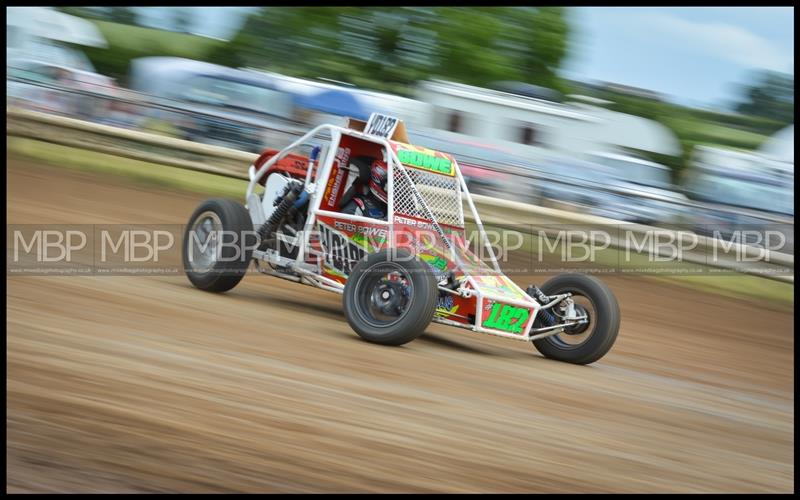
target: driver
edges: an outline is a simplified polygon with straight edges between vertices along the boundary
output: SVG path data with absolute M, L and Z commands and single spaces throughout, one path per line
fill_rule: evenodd
M 374 160 L 371 166 L 371 172 L 366 193 L 358 191 L 352 198 L 341 210 L 342 213 L 347 214 L 386 220 L 387 214 L 387 201 L 386 186 L 388 175 L 385 163 L 379 160 Z

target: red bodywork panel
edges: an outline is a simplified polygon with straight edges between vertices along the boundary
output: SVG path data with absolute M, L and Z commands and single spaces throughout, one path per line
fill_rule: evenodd
M 310 159 L 306 156 L 295 154 L 288 154 L 287 156 L 279 160 L 269 168 L 265 175 L 260 178 L 259 183 L 264 186 L 268 175 L 273 172 L 281 172 L 295 178 L 305 179 Z M 273 149 L 265 149 L 253 164 L 256 170 L 260 169 L 270 158 L 279 153 L 279 150 Z
M 343 136 L 340 141 L 324 193 L 320 209 L 332 211 L 337 211 L 341 208 L 339 202 L 344 194 L 350 173 L 347 168 L 350 158 L 358 156 L 369 156 L 379 160 L 383 158 L 382 145 L 349 136 Z M 267 177 L 274 172 L 280 172 L 293 178 L 304 180 L 308 169 L 310 158 L 303 155 L 290 153 L 271 166 L 258 182 L 263 186 L 266 182 Z M 280 152 L 275 149 L 265 149 L 253 164 L 257 171 L 271 158 Z M 318 164 L 313 167 L 312 180 L 316 175 Z
M 349 136 L 343 136 L 340 141 L 323 196 L 320 209 L 331 211 L 341 210 L 340 201 L 346 190 L 349 176 L 358 174 L 347 170 L 351 158 L 361 156 L 367 156 L 377 159 L 382 159 L 383 153 L 381 145 Z

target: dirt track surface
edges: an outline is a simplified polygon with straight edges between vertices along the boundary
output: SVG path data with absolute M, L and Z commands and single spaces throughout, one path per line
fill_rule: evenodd
M 361 342 L 344 320 L 338 295 L 254 274 L 229 293 L 215 296 L 192 288 L 185 277 L 12 277 L 7 279 L 7 488 L 9 492 L 424 492 L 791 492 L 794 484 L 793 314 L 766 310 L 759 305 L 641 279 L 607 279 L 622 305 L 622 329 L 613 351 L 593 366 L 577 366 L 546 360 L 526 343 L 432 325 L 424 336 L 398 349 Z M 8 223 L 183 223 L 202 197 L 131 185 L 120 179 L 73 173 L 10 160 L 8 170 Z

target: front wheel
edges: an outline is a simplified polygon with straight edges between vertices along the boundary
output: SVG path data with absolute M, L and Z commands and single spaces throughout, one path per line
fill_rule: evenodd
M 256 236 L 249 213 L 245 207 L 240 203 L 225 199 L 209 199 L 202 203 L 191 216 L 186 227 L 183 244 L 183 260 L 185 272 L 191 283 L 197 288 L 212 292 L 222 292 L 230 290 L 238 284 L 244 276 L 249 266 Z
M 343 307 L 348 323 L 359 336 L 368 341 L 386 345 L 403 345 L 422 334 L 432 319 L 438 297 L 437 282 L 430 268 L 412 256 L 409 251 L 388 249 L 372 254 L 355 266 L 349 276 L 343 292 Z
M 540 288 L 545 295 L 570 294 L 579 313 L 588 315 L 590 323 L 566 328 L 562 333 L 532 341 L 535 347 L 545 357 L 576 364 L 590 364 L 600 359 L 610 350 L 616 339 L 620 325 L 620 313 L 617 300 L 607 285 L 598 279 L 584 274 L 574 273 L 567 273 L 559 275 L 544 283 Z M 551 311 L 558 312 L 557 304 Z

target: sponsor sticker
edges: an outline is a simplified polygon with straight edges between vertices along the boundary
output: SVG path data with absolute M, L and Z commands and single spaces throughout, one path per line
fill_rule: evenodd
M 421 152 L 402 149 L 397 152 L 398 158 L 403 164 L 424 170 L 430 171 L 436 173 L 450 176 L 454 175 L 452 162 L 449 158 L 443 157 L 439 157 Z
M 319 225 L 321 246 L 323 247 L 324 262 L 327 266 L 340 272 L 345 275 L 349 275 L 353 266 L 367 255 L 366 249 L 353 241 L 345 234 L 335 230 L 331 227 L 325 224 L 320 223 Z
M 407 166 L 443 175 L 454 176 L 455 174 L 454 159 L 448 154 L 423 147 L 408 144 L 396 141 L 392 141 L 392 146 L 400 162 Z

